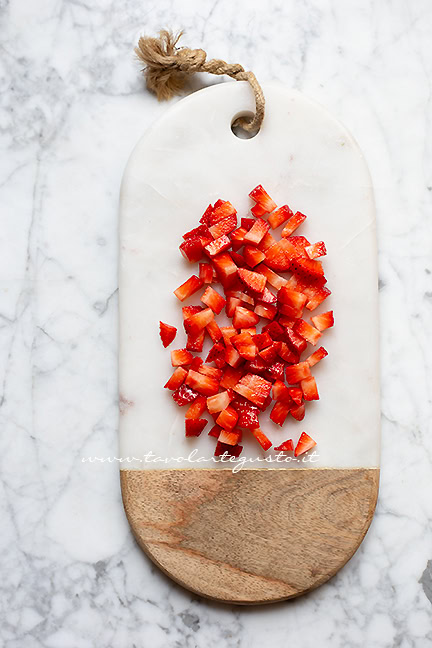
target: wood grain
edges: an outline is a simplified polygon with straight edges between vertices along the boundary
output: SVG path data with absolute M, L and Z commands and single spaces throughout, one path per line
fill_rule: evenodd
M 311 590 L 328 580 L 349 560 L 360 544 L 371 522 L 378 493 L 379 469 L 333 469 L 243 470 L 235 474 L 226 469 L 121 470 L 121 483 L 124 506 L 131 527 L 139 545 L 160 568 L 179 584 L 200 595 L 224 602 L 243 604 L 263 603 L 291 598 Z

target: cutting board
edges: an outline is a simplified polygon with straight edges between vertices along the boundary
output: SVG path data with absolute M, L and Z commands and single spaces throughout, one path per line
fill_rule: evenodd
M 231 82 L 201 90 L 175 104 L 145 134 L 132 153 L 123 178 L 120 203 L 120 454 L 123 460 L 120 476 L 125 512 L 140 548 L 172 579 L 196 593 L 220 601 L 244 604 L 262 603 L 291 598 L 317 587 L 337 572 L 358 548 L 371 522 L 378 494 L 380 431 L 377 292 L 378 288 L 374 198 L 369 171 L 357 144 L 343 126 L 323 108 L 301 94 L 277 84 L 265 84 L 266 117 L 260 132 L 251 139 L 239 139 L 230 128 L 235 117 L 253 111 L 253 98 L 246 82 Z M 318 402 L 308 404 L 304 421 L 287 421 L 282 429 L 261 416 L 262 428 L 276 445 L 305 431 L 317 441 L 315 461 L 275 465 L 256 460 L 267 456 L 253 439 L 246 439 L 242 456 L 255 460 L 235 474 L 228 465 L 211 463 L 215 440 L 204 433 L 199 439 L 184 438 L 184 413 L 162 387 L 172 372 L 169 350 L 163 349 L 159 337 L 159 319 L 174 325 L 180 330 L 172 348 L 183 347 L 181 306 L 172 291 L 194 272 L 177 250 L 183 233 L 195 227 L 206 206 L 220 198 L 231 201 L 241 216 L 247 216 L 251 205 L 248 192 L 261 183 L 277 203 L 305 213 L 309 218 L 297 233 L 326 243 L 325 271 L 332 294 L 317 312 L 334 309 L 336 326 L 326 332 L 324 344 L 330 355 L 313 369 L 321 397 Z

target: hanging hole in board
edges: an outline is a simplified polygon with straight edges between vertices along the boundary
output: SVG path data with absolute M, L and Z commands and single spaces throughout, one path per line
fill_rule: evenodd
M 244 128 L 240 122 L 244 119 L 252 121 L 254 114 L 249 111 L 245 111 L 235 115 L 231 123 L 231 129 L 234 135 L 239 138 L 244 140 L 253 138 L 259 133 L 259 129 L 253 131 L 249 131 Z

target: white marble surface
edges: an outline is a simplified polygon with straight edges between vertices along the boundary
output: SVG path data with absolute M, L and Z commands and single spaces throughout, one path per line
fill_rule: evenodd
M 402 648 L 432 646 L 432 533 L 431 344 L 432 254 L 430 217 L 432 192 L 431 80 L 432 76 L 432 6 L 428 0 L 265 2 L 251 0 L 187 1 L 108 0 L 92 2 L 4 0 L 0 4 L 0 133 L 2 152 L 0 160 L 1 249 L 0 260 L 0 361 L 2 398 L 0 412 L 1 527 L 0 542 L 0 645 L 9 648 L 157 648 L 297 646 Z M 352 131 L 365 154 L 375 183 L 380 251 L 383 433 L 381 493 L 376 517 L 361 550 L 331 582 L 299 600 L 255 609 L 231 608 L 196 599 L 160 574 L 136 548 L 123 516 L 116 465 L 81 464 L 81 456 L 114 454 L 117 446 L 116 323 L 117 200 L 121 174 L 131 149 L 149 124 L 166 109 L 143 91 L 131 50 L 140 32 L 168 25 L 186 28 L 188 44 L 205 47 L 212 55 L 244 63 L 262 79 L 279 79 L 326 105 Z

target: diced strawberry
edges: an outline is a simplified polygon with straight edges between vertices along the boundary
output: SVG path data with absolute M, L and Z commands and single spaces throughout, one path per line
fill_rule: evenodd
M 296 354 L 300 355 L 307 347 L 307 343 L 304 338 L 298 335 L 298 334 L 288 327 L 285 327 L 285 338 L 289 346 Z
M 273 320 L 277 313 L 277 307 L 272 305 L 269 305 L 259 304 L 255 307 L 254 312 L 261 317 L 271 320 Z
M 267 365 L 271 364 L 275 361 L 278 354 L 278 350 L 279 348 L 278 344 L 274 343 L 272 343 L 269 347 L 262 349 L 259 353 L 259 355 Z
M 323 256 L 325 256 L 327 253 L 326 247 L 324 241 L 320 241 L 312 245 L 306 246 L 305 250 L 310 259 L 314 259 Z
M 205 337 L 205 329 L 195 336 L 191 335 L 188 335 L 187 340 L 186 349 L 190 351 L 200 352 L 202 351 Z
M 279 275 L 278 275 L 272 270 L 265 265 L 261 264 L 254 270 L 262 274 L 266 277 L 268 283 L 272 286 L 278 290 L 287 283 L 287 280 Z
M 266 258 L 265 253 L 255 247 L 248 245 L 246 245 L 243 252 L 245 261 L 249 267 L 253 268 L 260 263 Z
M 227 250 L 231 245 L 231 240 L 225 235 L 223 235 L 216 239 L 215 239 L 210 243 L 206 245 L 204 249 L 209 256 L 213 257 Z
M 291 216 L 287 223 L 282 231 L 282 237 L 288 237 L 306 220 L 306 216 L 300 212 L 296 212 L 293 216 Z
M 187 385 L 193 389 L 200 394 L 206 396 L 210 396 L 217 393 L 219 388 L 219 382 L 215 379 L 209 376 L 204 375 L 198 372 L 191 370 L 189 370 L 185 383 Z
M 255 299 L 251 296 L 241 291 L 230 291 L 226 293 L 226 294 L 240 300 L 241 302 L 251 304 L 249 305 L 254 305 L 255 303 Z
M 189 418 L 185 420 L 185 436 L 190 437 L 194 436 L 195 437 L 199 436 L 207 424 L 209 422 L 205 419 L 193 419 Z
M 301 317 L 304 307 L 307 301 L 307 297 L 300 292 L 294 291 L 289 289 L 284 285 L 278 292 L 277 298 L 279 303 L 285 305 L 283 306 L 289 307 L 284 309 L 285 314 L 294 318 Z
M 186 240 L 186 239 L 198 237 L 199 238 L 203 237 L 206 238 L 210 238 L 208 227 L 204 224 L 201 225 L 184 234 L 183 235 L 183 239 Z
M 228 326 L 226 327 L 221 327 L 220 331 L 221 330 L 225 345 L 230 344 L 230 338 L 237 334 L 237 329 L 232 326 Z
M 308 302 L 306 304 L 306 308 L 311 311 L 318 307 L 331 293 L 331 292 L 326 286 L 318 287 L 311 286 L 304 290 L 304 294 L 306 294 L 308 298 Z
M 321 360 L 328 355 L 328 353 L 324 347 L 320 347 L 320 348 L 313 352 L 306 360 L 310 367 L 312 367 L 317 364 Z
M 299 421 L 303 420 L 305 415 L 305 405 L 306 404 L 302 403 L 301 404 L 291 408 L 290 411 L 291 416 L 295 419 Z
M 272 445 L 270 441 L 267 437 L 262 431 L 259 427 L 255 428 L 251 428 L 251 431 L 254 436 L 264 450 L 268 450 L 271 446 Z
M 266 257 L 266 265 L 273 269 L 273 270 L 284 271 L 290 270 L 292 261 L 295 257 L 296 253 L 295 247 L 286 239 L 282 239 L 274 244 L 265 251 Z
M 193 315 L 204 310 L 204 308 L 200 306 L 196 305 L 198 306 L 190 305 L 192 306 L 188 306 L 182 307 L 183 320 L 184 319 L 185 320 L 192 316 Z
M 285 402 L 279 402 L 281 401 L 275 403 L 272 410 L 270 415 L 270 419 L 275 423 L 282 426 L 285 420 L 289 413 L 290 409 L 290 404 Z
M 213 269 L 211 265 L 207 263 L 200 263 L 199 266 L 199 277 L 204 284 L 211 284 L 213 281 Z
M 203 361 L 201 357 L 195 356 L 197 357 L 194 357 L 190 365 L 189 369 L 200 371 Z
M 221 369 L 225 366 L 226 362 L 226 350 L 223 344 L 219 343 L 214 344 L 207 355 L 206 362 L 214 362 L 217 368 Z
M 245 328 L 240 332 L 248 333 L 253 337 L 255 334 L 256 336 L 256 326 L 252 326 L 252 327 Z
M 209 224 L 212 226 L 217 223 L 224 219 L 236 214 L 236 210 L 229 201 L 224 201 L 218 200 L 215 204 L 209 218 Z
M 198 372 L 211 377 L 219 381 L 221 378 L 223 373 L 222 370 L 217 368 L 208 366 L 208 365 L 203 364 L 198 368 Z M 192 366 L 191 364 L 191 368 L 194 369 Z
M 263 206 L 258 203 L 256 203 L 251 209 L 251 213 L 257 218 L 261 217 L 266 214 L 268 213 Z
M 208 433 L 208 435 L 213 437 L 218 438 L 220 434 L 221 430 L 221 429 L 218 425 L 214 425 Z
M 269 224 L 264 219 L 259 218 L 255 222 L 251 229 L 247 233 L 244 238 L 244 244 L 249 243 L 256 246 L 260 243 L 265 235 L 269 229 Z
M 202 280 L 198 276 L 193 275 L 185 282 L 176 289 L 174 293 L 179 300 L 183 301 L 199 290 L 203 284 Z
M 200 220 L 200 222 L 206 226 L 210 225 L 210 219 L 213 212 L 213 206 L 210 204 L 205 211 L 203 215 Z
M 233 389 L 238 393 L 260 407 L 263 405 L 271 390 L 271 383 L 262 377 L 254 374 L 246 374 Z
M 214 319 L 214 315 L 213 311 L 209 307 L 191 316 L 184 320 L 184 326 L 186 331 L 188 335 L 192 336 L 196 336 Z
M 206 327 L 206 330 L 214 343 L 218 342 L 222 337 L 222 334 L 220 329 L 216 321 L 213 318 Z
M 186 412 L 185 417 L 187 419 L 199 419 L 206 410 L 207 406 L 206 398 L 203 396 L 198 396 L 195 400 L 190 406 Z
M 220 386 L 226 389 L 231 389 L 238 383 L 241 378 L 243 373 L 241 369 L 236 369 L 228 365 L 224 370 L 222 378 L 220 381 Z
M 238 398 L 232 402 L 232 406 L 235 408 L 239 415 L 237 423 L 239 427 L 249 429 L 259 427 L 259 422 L 258 417 L 260 412 L 259 408 L 249 402 L 245 399 L 239 399 Z
M 242 302 L 241 299 L 233 297 L 227 296 L 227 301 L 225 310 L 228 317 L 232 318 L 234 316 L 235 310 L 237 306 L 241 306 Z
M 278 452 L 290 452 L 294 450 L 294 448 L 293 441 L 290 439 L 283 442 L 283 443 L 276 447 L 274 447 L 274 450 Z
M 257 335 L 253 336 L 253 340 L 257 346 L 259 350 L 261 350 L 271 345 L 273 341 L 268 332 L 265 332 L 260 334 L 255 334 Z
M 183 383 L 177 390 L 173 392 L 172 396 L 177 405 L 183 406 L 192 402 L 198 397 L 198 393 Z
M 333 311 L 329 311 L 317 316 L 312 317 L 311 320 L 316 328 L 320 331 L 323 331 L 333 326 L 334 324 L 334 318 Z
M 242 357 L 232 344 L 227 344 L 225 351 L 225 359 L 226 363 L 235 368 L 239 367 L 244 361 Z
M 277 298 L 275 294 L 271 291 L 266 286 L 263 292 L 256 298 L 261 302 L 265 304 L 276 304 L 277 302 Z
M 186 349 L 180 349 L 176 350 L 171 350 L 171 363 L 173 367 L 176 367 L 190 364 L 193 358 L 192 354 Z
M 268 365 L 258 354 L 253 360 L 248 362 L 245 369 L 247 372 L 252 373 L 263 375 L 267 369 Z
M 160 321 L 159 324 L 160 332 L 160 336 L 162 343 L 165 348 L 173 341 L 175 337 L 177 332 L 177 328 L 173 326 L 167 324 Z
M 300 387 L 292 387 L 288 389 L 289 394 L 291 398 L 296 405 L 301 405 L 303 400 L 303 393 Z
M 302 319 L 298 319 L 295 324 L 293 328 L 294 332 L 298 334 L 314 346 L 316 345 L 321 335 L 320 331 Z
M 248 217 L 246 218 L 241 218 L 241 227 L 247 231 L 249 231 L 254 224 L 256 219 Z
M 272 396 L 273 400 L 287 403 L 291 404 L 291 398 L 288 389 L 282 380 L 276 379 L 272 387 Z
M 274 321 L 263 327 L 262 331 L 263 333 L 267 332 L 274 341 L 280 341 L 284 339 L 285 334 L 284 330 L 278 322 Z
M 220 412 L 228 407 L 232 399 L 228 391 L 225 391 L 214 395 L 207 398 L 207 408 L 210 414 Z
M 231 233 L 235 229 L 237 225 L 237 219 L 236 215 L 232 215 L 224 219 L 211 226 L 208 231 L 215 240 L 223 235 L 227 235 Z
M 315 379 L 313 376 L 309 376 L 309 377 L 301 381 L 300 385 L 303 392 L 304 400 L 306 401 L 319 400 L 319 396 Z
M 209 285 L 200 299 L 205 304 L 216 314 L 220 314 L 226 302 L 224 298 L 216 291 Z
M 229 431 L 222 429 L 219 436 L 219 442 L 227 444 L 231 446 L 236 446 L 241 439 L 241 431 L 236 429 L 231 431 Z
M 171 390 L 177 390 L 183 383 L 187 375 L 187 371 L 183 367 L 179 366 L 174 371 L 172 375 L 164 386 L 164 388 Z
M 237 267 L 229 254 L 224 253 L 212 258 L 212 261 L 216 270 L 219 279 L 225 288 L 227 288 L 231 285 L 237 276 Z
M 277 242 L 275 238 L 272 236 L 270 232 L 267 232 L 264 236 L 261 241 L 258 245 L 258 249 L 264 252 L 265 252 L 273 245 Z
M 259 316 L 253 312 L 241 306 L 237 306 L 234 313 L 233 322 L 234 327 L 238 329 L 245 328 L 253 326 L 259 322 Z
M 241 333 L 236 335 L 231 338 L 231 342 L 241 356 L 247 360 L 253 360 L 255 357 L 257 352 L 257 348 L 252 338 L 251 334 L 243 330 Z
M 284 372 L 284 367 L 285 367 L 284 363 L 278 362 L 273 362 L 268 368 L 266 372 L 266 377 L 272 380 L 278 379 L 279 380 L 283 380 Z
M 296 457 L 308 451 L 316 446 L 316 442 L 308 435 L 303 431 L 296 446 L 294 453 L 295 457 Z
M 248 195 L 266 211 L 264 212 L 270 213 L 276 209 L 277 205 L 271 198 L 261 185 L 257 185 Z
M 201 239 L 198 237 L 191 237 L 182 242 L 179 248 L 181 253 L 186 260 L 192 263 L 198 262 L 201 258 L 203 253 L 203 247 Z
M 310 245 L 310 243 L 306 237 L 302 236 L 291 236 L 290 238 L 289 236 L 289 241 L 295 248 L 297 252 L 298 256 L 308 257 L 305 251 L 305 248 Z
M 297 276 L 298 276 L 304 280 L 322 286 L 326 281 L 322 265 L 320 261 L 297 257 L 298 258 L 292 260 L 291 265 L 291 271 Z
M 287 206 L 289 205 L 284 205 L 275 211 L 268 217 L 268 221 L 273 230 L 275 229 L 290 218 L 291 218 L 293 214 L 292 210 Z
M 230 431 L 234 428 L 237 422 L 238 418 L 238 413 L 233 407 L 229 406 L 221 412 L 215 422 L 224 429 Z
M 279 314 L 277 322 L 282 326 L 285 327 L 292 328 L 296 320 L 295 318 L 291 318 L 286 315 L 282 314 Z
M 239 268 L 238 273 L 239 278 L 253 291 L 257 293 L 263 293 L 266 283 L 266 278 L 262 274 L 243 268 Z
M 245 228 L 241 227 L 237 229 L 231 234 L 232 248 L 235 251 L 237 251 L 243 246 L 244 242 L 244 238 L 248 230 Z
M 218 441 L 215 450 L 214 456 L 220 456 L 226 454 L 234 457 L 238 457 L 240 455 L 243 448 L 241 445 L 231 446 Z
M 300 355 L 291 350 L 285 342 L 281 342 L 280 347 L 278 351 L 279 356 L 285 361 L 289 363 L 295 364 L 299 362 Z
M 286 379 L 289 384 L 294 384 L 298 383 L 306 378 L 311 375 L 309 365 L 305 362 L 300 362 L 300 363 L 286 367 Z

